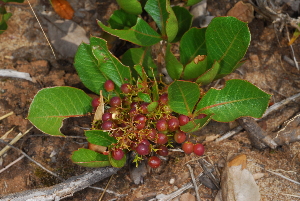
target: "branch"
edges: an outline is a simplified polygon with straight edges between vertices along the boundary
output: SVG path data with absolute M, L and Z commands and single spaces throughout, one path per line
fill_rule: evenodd
M 35 201 L 48 201 L 53 200 L 57 201 L 64 198 L 72 196 L 75 192 L 79 191 L 112 175 L 116 173 L 121 168 L 107 167 L 105 168 L 99 168 L 88 171 L 83 174 L 78 176 L 74 176 L 63 182 L 59 184 L 55 185 L 51 187 L 25 191 L 4 196 L 0 196 L 0 201 L 22 201 L 26 200 Z

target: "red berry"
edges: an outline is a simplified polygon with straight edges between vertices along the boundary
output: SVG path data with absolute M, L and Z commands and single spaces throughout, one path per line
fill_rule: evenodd
M 99 106 L 100 102 L 100 99 L 99 98 L 95 98 L 91 101 L 93 102 L 91 103 L 93 108 L 95 109 Z
M 123 158 L 124 154 L 123 150 L 120 149 L 116 149 L 112 151 L 112 157 L 116 160 L 121 160 Z
M 115 131 L 114 131 L 112 135 L 114 136 L 112 137 L 116 137 L 115 138 L 123 136 L 124 132 L 125 131 L 119 130 Z
M 140 155 L 148 155 L 150 153 L 150 149 L 149 146 L 146 145 L 142 143 L 140 143 L 136 148 L 137 153 Z
M 208 115 L 204 114 L 200 114 L 194 118 L 199 119 L 201 119 L 206 117 Z
M 168 129 L 171 131 L 174 131 L 178 129 L 179 125 L 179 120 L 175 117 L 173 117 L 167 121 L 168 125 Z
M 122 101 L 120 97 L 116 96 L 111 98 L 109 103 L 110 103 L 111 106 L 117 107 L 121 105 Z
M 160 94 L 159 101 L 162 105 L 163 105 L 167 104 L 168 100 L 168 95 L 169 94 L 165 93 L 161 95 Z
M 115 86 L 113 82 L 114 81 L 108 80 L 104 83 L 104 86 L 105 90 L 109 92 L 114 90 Z
M 138 104 L 137 102 L 132 102 L 130 105 L 131 108 L 137 108 Z
M 140 123 L 145 123 L 147 121 L 147 117 L 141 114 L 137 114 L 134 118 L 134 121 Z
M 161 160 L 156 156 L 151 156 L 148 160 L 148 165 L 152 168 L 158 168 L 160 166 L 161 162 Z
M 122 84 L 120 88 L 123 93 L 126 94 L 130 93 L 131 91 L 131 85 L 127 83 L 123 84 Z
M 142 102 L 140 106 L 141 112 L 141 113 L 146 114 L 148 114 L 149 113 L 148 108 L 149 103 L 145 102 L 143 102 L 143 104 Z
M 138 130 L 142 130 L 145 126 L 145 123 L 139 123 L 135 124 L 135 125 Z
M 174 136 L 174 140 L 178 143 L 183 143 L 186 139 L 186 134 L 184 132 L 180 131 L 176 132 Z
M 154 140 L 156 137 L 157 133 L 156 129 L 151 129 L 148 134 L 147 138 L 150 140 Z
M 150 146 L 150 142 L 146 139 L 142 139 L 142 141 L 140 143 L 144 144 L 148 146 Z
M 112 113 L 108 112 L 105 112 L 102 116 L 102 121 L 105 121 L 112 120 Z
M 179 118 L 179 125 L 182 126 L 186 125 L 190 120 L 188 116 L 184 115 L 179 115 L 178 120 Z
M 203 145 L 203 144 L 198 143 L 194 145 L 193 150 L 193 151 L 196 155 L 201 156 L 204 154 L 205 149 Z
M 162 156 L 167 156 L 168 154 L 168 148 L 166 146 L 162 145 L 161 145 L 158 147 L 159 151 L 158 149 L 157 154 L 158 154 Z
M 113 122 L 111 121 L 103 121 L 102 125 L 102 129 L 105 130 L 111 130 L 114 126 Z
M 167 135 L 160 133 L 158 133 L 157 138 L 157 139 L 156 143 L 159 144 L 166 144 L 168 142 L 168 138 Z
M 159 119 L 156 124 L 156 127 L 158 131 L 166 131 L 168 126 L 167 121 L 164 119 Z
M 186 141 L 188 142 L 183 143 L 182 147 L 183 151 L 187 154 L 189 154 L 193 152 L 193 146 L 194 146 L 192 142 Z

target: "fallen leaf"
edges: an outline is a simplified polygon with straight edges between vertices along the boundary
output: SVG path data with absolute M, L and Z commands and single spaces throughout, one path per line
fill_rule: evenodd
M 46 22 L 48 27 L 48 35 L 51 42 L 56 51 L 60 53 L 62 56 L 67 57 L 74 57 L 79 45 L 83 42 L 88 43 L 89 43 L 89 39 L 86 35 L 86 31 L 80 26 L 76 23 L 70 20 L 61 20 L 51 21 L 51 18 L 44 16 Z
M 244 3 L 241 1 L 240 1 L 236 3 L 233 8 L 232 8 L 228 11 L 227 16 L 232 16 L 237 18 L 242 21 L 249 23 L 254 19 L 254 10 L 253 6 L 249 3 Z
M 239 155 L 235 157 L 228 163 L 228 167 L 237 166 L 242 165 L 242 169 L 245 169 L 246 167 L 246 155 L 244 154 L 240 154 L 242 155 Z
M 100 90 L 100 96 L 99 101 L 100 103 L 96 110 L 94 117 L 93 123 L 94 122 L 100 120 L 102 120 L 102 116 L 104 112 L 104 102 L 102 92 L 102 90 Z
M 224 201 L 259 201 L 260 197 L 259 188 L 255 182 L 253 175 L 245 168 L 243 168 L 243 164 L 245 166 L 246 159 L 246 155 L 240 155 L 236 157 L 233 160 L 228 163 L 223 172 L 221 177 L 222 199 Z
M 51 0 L 52 7 L 53 7 L 55 11 L 60 17 L 66 19 L 70 19 L 68 20 L 72 19 L 73 15 L 74 15 L 74 11 L 72 7 L 71 6 L 68 1 L 64 0 Z

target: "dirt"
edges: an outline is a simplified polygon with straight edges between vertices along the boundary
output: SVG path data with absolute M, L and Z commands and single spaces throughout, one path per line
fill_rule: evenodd
M 0 77 L 0 117 L 10 112 L 14 114 L 0 121 L 0 136 L 13 129 L 8 135 L 7 139 L 13 139 L 19 132 L 23 133 L 33 126 L 26 118 L 30 104 L 36 93 L 44 87 L 63 86 L 71 86 L 80 88 L 91 94 L 91 92 L 83 86 L 73 66 L 73 59 L 64 57 L 58 54 L 55 59 L 27 3 L 7 5 L 7 9 L 14 14 L 9 21 L 9 28 L 4 34 L 0 35 L 0 65 L 2 69 L 10 69 L 29 73 L 33 81 L 19 79 Z M 272 102 L 276 103 L 288 97 L 300 92 L 300 72 L 282 59 L 284 55 L 291 57 L 291 51 L 289 47 L 286 32 L 278 32 L 271 23 L 264 20 L 255 18 L 249 25 L 252 41 L 246 56 L 247 61 L 236 71 L 219 82 L 220 87 L 227 79 L 245 79 L 249 81 L 272 95 Z M 261 200 L 300 200 L 290 195 L 299 196 L 299 186 L 262 169 L 257 164 L 295 180 L 299 182 L 300 164 L 300 141 L 279 147 L 275 150 L 267 149 L 259 150 L 253 149 L 245 131 L 218 143 L 210 142 L 205 143 L 206 152 L 204 158 L 215 166 L 217 170 L 221 171 L 227 157 L 232 155 L 243 154 L 247 155 L 247 168 L 254 174 L 262 172 L 262 176 L 255 181 L 259 187 L 261 195 Z M 159 194 L 169 194 L 192 180 L 186 164 L 190 164 L 194 170 L 195 175 L 199 174 L 202 170 L 195 155 L 186 155 L 180 152 L 172 151 L 160 170 L 150 170 L 143 184 L 137 185 L 132 182 L 127 167 L 120 170 L 109 182 L 108 189 L 117 193 L 127 195 L 123 197 L 118 197 L 113 194 L 106 193 L 101 200 L 149 200 Z M 70 156 L 73 151 L 86 146 L 85 140 L 81 138 L 59 138 L 43 135 L 41 131 L 34 128 L 14 145 L 44 166 L 65 179 L 82 173 L 88 169 L 71 163 Z M 21 191 L 54 185 L 59 181 L 28 160 L 24 158 L 0 174 L 0 196 Z M 87 35 L 100 36 L 101 32 L 96 23 L 95 19 L 106 20 L 117 7 L 116 1 L 80 1 L 72 0 L 69 1 L 75 10 L 86 10 L 83 17 L 75 16 L 74 21 L 80 25 L 87 31 Z M 260 123 L 261 127 L 268 132 L 275 132 L 280 129 L 282 124 L 299 112 L 300 106 L 298 102 L 293 102 L 271 114 Z M 203 141 L 207 136 L 222 135 L 234 127 L 236 123 L 223 123 L 213 122 L 196 134 L 198 141 Z M 83 135 L 82 127 L 88 127 L 90 122 L 89 118 L 67 120 L 65 129 L 66 135 L 78 137 Z M 213 1 L 208 4 L 208 9 L 214 16 L 222 16 L 234 5 L 235 1 Z M 85 200 L 89 201 L 98 200 L 101 195 L 102 191 L 88 188 L 74 194 L 74 196 L 64 200 Z M 0 170 L 22 155 L 16 150 L 10 149 L 0 160 Z M 213 200 L 217 192 L 202 185 L 199 189 L 201 199 L 209 201 Z M 51 10 L 50 4 L 46 1 L 31 0 L 33 7 L 38 10 L 42 9 Z M 191 200 L 196 197 L 193 189 L 188 189 L 180 200 Z M 295 56 L 300 55 L 300 43 L 298 39 L 294 44 Z M 109 178 L 94 185 L 105 188 L 108 183 Z M 292 28 L 288 31 L 292 34 Z

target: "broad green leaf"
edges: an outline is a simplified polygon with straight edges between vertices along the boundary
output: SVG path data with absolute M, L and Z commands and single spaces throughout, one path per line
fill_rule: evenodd
M 235 79 L 227 81 L 225 87 L 220 90 L 212 88 L 204 95 L 198 104 L 196 110 L 197 114 L 203 113 L 209 115 L 213 115 L 212 119 L 222 122 L 229 122 L 243 116 L 249 116 L 259 118 L 262 116 L 266 109 L 271 95 L 266 93 L 247 81 Z
M 154 111 L 157 107 L 158 106 L 158 102 L 154 101 L 156 102 L 151 102 L 147 107 L 148 111 L 150 112 Z
M 211 22 L 207 28 L 205 36 L 206 40 L 207 53 L 208 59 L 208 66 L 211 66 L 217 60 L 220 64 L 220 70 L 219 74 L 230 74 L 236 67 L 244 56 L 247 50 L 250 43 L 250 38 L 251 36 L 248 28 L 247 23 L 241 21 L 234 17 L 215 17 Z
M 123 64 L 132 67 L 138 64 L 142 66 L 143 66 L 144 69 L 149 77 L 153 78 L 154 77 L 153 74 L 153 72 L 156 77 L 157 73 L 157 67 L 153 60 L 151 56 L 151 48 L 149 47 L 143 47 L 139 48 L 131 48 L 124 53 L 121 60 Z
M 107 155 L 104 155 L 88 149 L 87 149 L 82 148 L 78 150 L 73 152 L 72 157 L 71 157 L 73 162 L 81 166 L 88 167 L 104 167 L 112 165 L 110 163 Z
M 235 67 L 232 72 L 244 64 L 247 60 L 242 60 L 244 61 L 240 61 Z M 216 79 L 214 80 L 219 79 L 227 75 L 228 74 L 221 74 L 219 72 L 215 78 Z
M 104 25 L 102 22 L 98 21 L 98 25 L 105 31 L 120 38 L 141 46 L 149 46 L 153 45 L 161 40 L 162 40 L 161 36 L 149 26 L 147 22 L 140 18 L 138 18 L 137 21 L 136 25 L 126 30 L 119 30 L 113 29 Z
M 203 74 L 207 68 L 207 58 L 204 54 L 203 57 L 205 57 L 204 60 L 195 62 L 194 60 L 193 60 L 185 66 L 184 70 L 183 75 L 184 80 L 188 80 L 197 78 Z
M 137 0 L 117 0 L 117 2 L 122 9 L 126 12 L 130 14 L 138 15 L 142 13 L 142 7 L 139 1 Z
M 107 147 L 112 144 L 117 142 L 117 140 L 109 135 L 109 132 L 107 132 L 100 130 L 87 130 L 89 131 L 85 131 L 85 135 L 87 138 L 88 142 L 90 142 L 90 143 L 102 146 Z
M 112 29 L 127 29 L 135 25 L 137 20 L 137 16 L 132 14 L 126 13 L 125 11 L 121 10 L 115 10 L 113 14 L 108 21 Z
M 0 34 L 1 34 L 6 30 L 7 30 L 8 27 L 7 24 L 8 19 L 12 16 L 12 13 L 7 13 L 5 7 L 3 6 L 1 7 L 0 5 Z
M 168 42 L 173 41 L 177 34 L 178 30 L 178 23 L 175 15 L 172 9 L 168 0 L 148 0 L 144 8 L 147 12 L 153 19 L 156 23 L 161 32 L 164 39 L 170 41 Z
M 196 83 L 203 85 L 209 84 L 210 83 L 214 80 L 216 76 L 219 71 L 220 67 L 220 65 L 217 61 L 213 64 L 212 68 L 209 69 L 202 75 L 196 80 Z
M 181 114 L 188 115 L 188 116 L 192 114 L 196 103 L 199 101 L 200 95 L 200 91 L 199 86 L 195 83 L 184 81 L 174 81 L 168 88 L 168 103 L 173 111 L 178 113 Z
M 106 75 L 103 74 L 100 70 L 100 65 L 97 60 L 94 56 L 90 45 L 82 43 L 78 48 L 77 52 L 76 53 L 74 61 L 74 65 L 79 76 L 84 85 L 93 92 L 97 94 L 99 94 L 100 90 L 104 91 L 103 92 L 103 96 L 107 97 L 107 93 L 103 86 L 107 79 L 108 79 Z
M 138 97 L 140 98 L 145 102 L 151 103 L 150 102 L 152 101 L 150 96 L 148 95 L 150 94 L 142 93 L 143 92 L 138 92 Z
M 191 6 L 198 3 L 202 1 L 203 0 L 187 0 L 187 4 L 185 5 L 190 6 Z
M 108 50 L 106 41 L 100 38 L 92 37 L 90 39 L 90 45 L 92 49 L 92 51 L 95 57 L 98 61 L 98 65 L 102 73 L 111 80 L 119 87 L 123 84 L 126 83 L 131 83 L 131 72 L 129 67 L 125 66 Z
M 126 154 L 124 154 L 124 157 L 120 160 L 115 160 L 112 156 L 110 152 L 109 157 L 110 164 L 114 167 L 119 168 L 123 167 L 126 163 Z
M 211 120 L 211 116 L 207 115 L 205 118 L 199 119 L 194 119 L 190 121 L 185 125 L 184 126 L 180 126 L 180 130 L 185 131 L 183 132 L 189 133 L 194 132 L 199 130 L 203 127 Z
M 178 22 L 178 31 L 176 37 L 170 42 L 174 43 L 180 40 L 183 35 L 186 31 L 188 31 L 192 24 L 192 21 L 193 17 L 187 9 L 179 6 L 175 6 L 171 8 L 173 9 L 173 10 Z
M 183 65 L 186 65 L 192 61 L 196 56 L 201 55 L 207 55 L 205 36 L 206 28 L 202 28 L 200 29 L 196 28 L 192 28 L 186 32 L 182 37 L 181 41 L 180 42 L 180 60 Z
M 39 91 L 35 96 L 30 106 L 29 111 L 28 118 L 32 124 L 45 133 L 52 135 L 57 135 L 64 136 L 60 131 L 64 119 L 69 117 L 82 116 L 93 110 L 91 104 L 92 98 L 85 94 L 82 90 L 70 87 L 54 87 L 52 88 L 45 88 Z
M 168 44 L 166 50 L 165 62 L 167 71 L 169 75 L 173 80 L 178 79 L 179 79 L 181 74 L 183 70 L 183 66 L 182 65 L 177 59 L 171 51 L 170 48 L 171 48 L 171 44 Z

